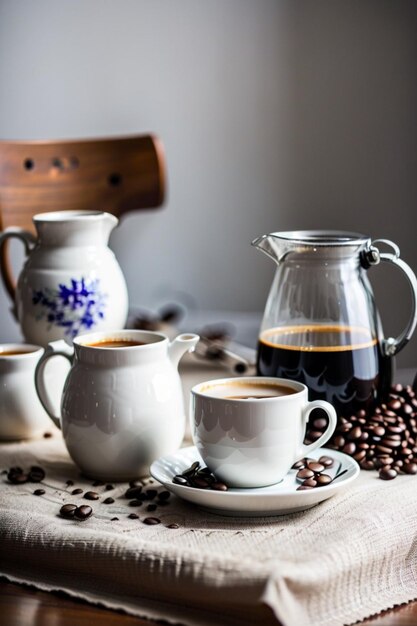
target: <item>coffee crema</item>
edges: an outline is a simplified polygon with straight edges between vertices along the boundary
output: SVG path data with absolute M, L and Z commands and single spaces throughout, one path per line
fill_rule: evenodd
M 17 356 L 29 354 L 36 352 L 38 350 L 8 350 L 6 351 L 0 351 L 0 357 Z
M 200 393 L 206 394 L 213 397 L 229 400 L 252 400 L 274 398 L 283 396 L 287 396 L 298 392 L 297 390 L 289 386 L 280 384 L 245 381 L 230 381 L 223 384 L 207 385 L 200 389 Z
M 106 339 L 95 342 L 82 344 L 87 347 L 102 348 L 124 348 L 140 346 L 146 343 L 134 340 L 114 339 Z
M 362 408 L 367 408 L 389 388 L 391 375 L 390 360 L 383 356 L 378 342 L 366 328 L 334 324 L 336 325 L 305 325 L 278 327 L 263 331 L 259 337 L 257 363 L 258 374 L 265 376 L 273 376 L 296 380 L 305 384 L 309 389 L 309 400 L 322 399 L 332 403 L 340 415 L 348 416 Z

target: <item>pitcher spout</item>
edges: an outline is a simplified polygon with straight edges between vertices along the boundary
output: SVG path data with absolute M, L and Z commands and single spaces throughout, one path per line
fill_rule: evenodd
M 185 353 L 194 351 L 195 347 L 199 340 L 199 336 L 195 334 L 186 333 L 178 336 L 170 343 L 168 350 L 169 357 L 174 367 L 177 367 L 180 360 Z
M 263 235 L 253 240 L 251 244 L 253 246 L 260 250 L 270 258 L 276 263 L 278 264 L 280 259 L 280 252 L 278 244 L 275 238 L 271 235 L 267 234 L 268 235 Z

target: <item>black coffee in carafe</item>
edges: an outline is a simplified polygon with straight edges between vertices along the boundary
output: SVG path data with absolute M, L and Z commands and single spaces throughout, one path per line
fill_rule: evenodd
M 417 279 L 410 267 L 400 258 L 399 246 L 387 240 L 372 240 L 367 236 L 353 232 L 319 231 L 291 231 L 270 233 L 251 242 L 277 264 L 276 272 L 267 300 L 259 338 L 257 366 L 259 375 L 284 377 L 307 384 L 310 400 L 323 399 L 333 404 L 340 415 L 348 416 L 360 409 L 369 410 L 375 400 L 382 400 L 390 385 L 394 356 L 407 344 L 417 324 Z M 388 263 L 400 269 L 410 286 L 412 297 L 410 318 L 402 333 L 395 337 L 385 337 L 368 276 L 368 270 L 381 262 Z M 376 244 L 389 248 L 389 252 L 382 252 Z
M 259 337 L 257 367 L 259 375 L 280 377 L 300 381 L 308 386 L 310 400 L 320 399 L 326 400 L 334 405 L 339 415 L 348 416 L 360 409 L 369 409 L 377 398 L 381 397 L 388 391 L 391 377 L 391 360 L 383 356 L 378 342 L 370 334 L 368 329 L 337 325 L 302 325 L 279 327 L 263 331 Z

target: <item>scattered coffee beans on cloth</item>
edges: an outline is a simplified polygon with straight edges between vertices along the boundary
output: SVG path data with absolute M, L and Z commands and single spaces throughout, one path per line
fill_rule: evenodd
M 363 470 L 378 470 L 380 479 L 389 480 L 396 478 L 399 473 L 410 474 L 417 474 L 417 397 L 411 386 L 404 386 L 397 384 L 392 386 L 388 397 L 368 413 L 364 410 L 360 410 L 355 414 L 348 417 L 339 417 L 337 429 L 330 440 L 326 445 L 330 448 L 341 451 L 353 457 Z M 306 441 L 311 443 L 317 439 L 326 428 L 327 420 L 323 418 L 313 419 L 307 433 Z

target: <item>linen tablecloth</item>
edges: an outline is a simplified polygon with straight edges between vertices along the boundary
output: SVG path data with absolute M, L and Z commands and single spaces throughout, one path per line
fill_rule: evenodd
M 380 611 L 417 598 L 417 476 L 401 476 L 390 482 L 379 481 L 375 472 L 363 472 L 357 481 L 329 500 L 305 512 L 281 517 L 255 518 L 231 518 L 207 513 L 171 495 L 169 505 L 155 513 L 129 507 L 124 494 L 127 484 L 115 485 L 115 490 L 105 491 L 105 486 L 92 487 L 92 480 L 81 477 L 68 455 L 59 432 L 55 431 L 51 439 L 0 445 L 0 471 L 16 464 L 22 466 L 40 465 L 47 471 L 44 484 L 11 485 L 3 473 L 0 477 L 0 574 L 12 581 L 31 584 L 43 590 L 60 590 L 106 607 L 120 609 L 135 615 L 195 626 L 251 624 L 282 624 L 286 626 L 335 626 L 354 623 Z M 95 514 L 84 522 L 62 519 L 58 510 L 66 502 L 92 505 Z M 75 486 L 100 492 L 100 500 L 92 503 L 70 493 Z M 144 525 L 143 517 L 157 515 L 163 523 L 153 526 Z M 187 377 L 186 388 L 197 379 L 211 378 L 206 371 Z M 41 486 L 46 493 L 38 498 L 32 492 Z M 114 504 L 103 504 L 106 495 L 114 498 Z M 128 513 L 139 513 L 140 519 L 129 519 Z M 76 485 L 67 487 L 66 480 L 72 480 Z M 178 524 L 178 528 L 167 528 L 171 524 Z

